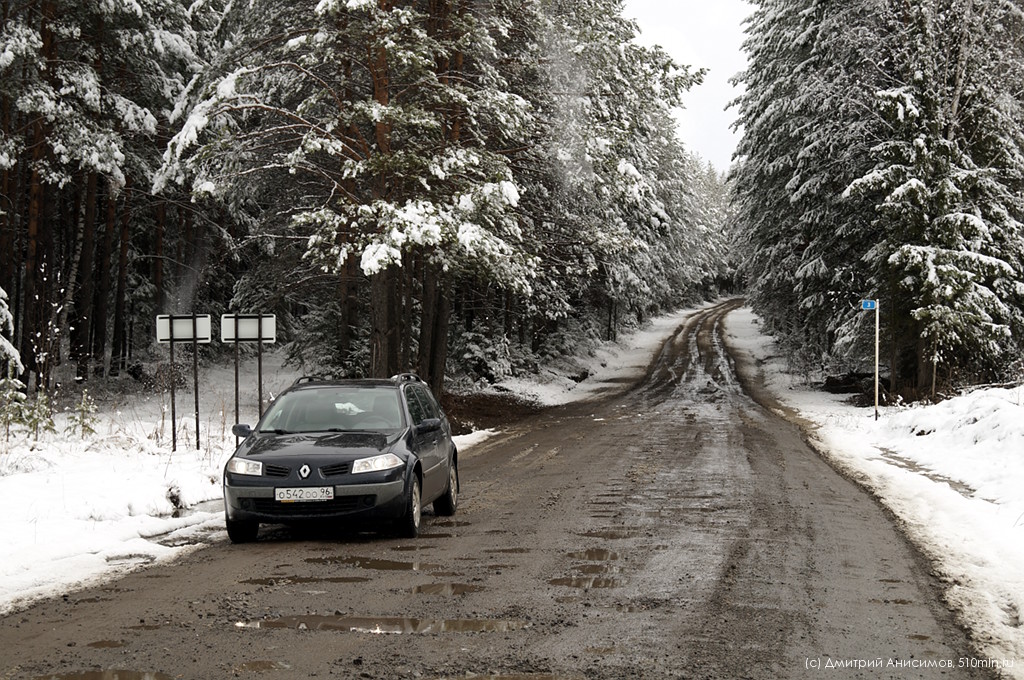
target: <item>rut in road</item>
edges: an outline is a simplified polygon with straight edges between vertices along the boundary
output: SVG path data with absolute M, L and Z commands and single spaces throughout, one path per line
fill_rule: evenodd
M 941 604 L 936 583 L 882 510 L 862 491 L 835 473 L 805 445 L 798 430 L 747 395 L 767 403 L 751 364 L 727 348 L 728 313 L 743 303 L 731 300 L 694 313 L 667 339 L 645 375 L 629 390 L 595 401 L 552 409 L 518 423 L 461 456 L 462 506 L 454 519 L 426 518 L 426 534 L 413 542 L 360 533 L 339 535 L 287 529 L 265 530 L 257 544 L 233 547 L 222 540 L 171 567 L 155 567 L 64 601 L 44 603 L 2 621 L 0 678 L 13 667 L 26 677 L 110 667 L 199 679 L 259 671 L 258 677 L 468 678 L 814 678 L 813 660 L 941 661 L 969 656 L 968 643 Z M 936 672 L 907 668 L 832 672 L 840 677 L 936 677 Z M 942 677 L 986 677 L 952 668 Z

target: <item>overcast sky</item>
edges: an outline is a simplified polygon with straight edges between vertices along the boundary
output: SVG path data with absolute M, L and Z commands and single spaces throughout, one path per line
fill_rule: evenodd
M 729 79 L 745 68 L 745 58 L 741 51 L 743 21 L 754 9 L 744 0 L 626 0 L 623 15 L 637 21 L 641 30 L 640 43 L 660 45 L 680 63 L 709 69 L 703 84 L 690 90 L 685 99 L 687 109 L 678 113 L 680 137 L 688 148 L 711 162 L 721 171 L 728 169 L 738 136 L 729 129 L 736 116 L 735 108 L 725 111 L 726 105 L 742 92 L 728 83 Z

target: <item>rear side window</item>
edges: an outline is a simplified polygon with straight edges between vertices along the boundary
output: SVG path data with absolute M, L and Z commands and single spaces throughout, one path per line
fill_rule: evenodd
M 428 412 L 417 396 L 415 389 L 409 386 L 405 391 L 405 395 L 413 425 L 418 425 L 428 418 Z
M 412 393 L 419 402 L 423 410 L 425 419 L 434 418 L 439 418 L 440 416 L 436 403 L 430 397 L 429 393 L 422 386 L 414 385 L 407 390 Z

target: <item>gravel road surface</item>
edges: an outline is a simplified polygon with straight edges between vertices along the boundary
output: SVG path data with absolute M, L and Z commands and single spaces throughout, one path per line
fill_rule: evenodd
M 520 418 L 461 456 L 462 504 L 455 518 L 425 517 L 424 535 L 413 541 L 366 533 L 263 527 L 258 543 L 233 546 L 220 531 L 207 537 L 209 545 L 172 564 L 150 567 L 100 587 L 68 594 L 0 619 L 0 678 L 54 678 L 84 680 L 250 677 L 255 678 L 489 678 L 549 680 L 643 678 L 982 678 L 987 671 L 959 669 L 956 661 L 971 656 L 967 637 L 954 624 L 925 565 L 873 499 L 835 472 L 805 444 L 798 428 L 775 413 L 751 363 L 725 346 L 723 326 L 740 301 L 730 301 L 693 314 L 665 343 L 646 374 L 632 384 L 609 385 L 604 397 Z

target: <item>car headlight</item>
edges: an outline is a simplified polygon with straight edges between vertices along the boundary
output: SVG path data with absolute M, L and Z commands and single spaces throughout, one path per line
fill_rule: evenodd
M 393 453 L 389 453 L 368 458 L 360 459 L 354 461 L 352 469 L 352 474 L 357 474 L 371 472 L 379 472 L 393 469 L 404 465 L 404 461 Z
M 263 473 L 263 462 L 234 457 L 229 460 L 225 470 L 236 474 L 254 476 L 261 476 Z

